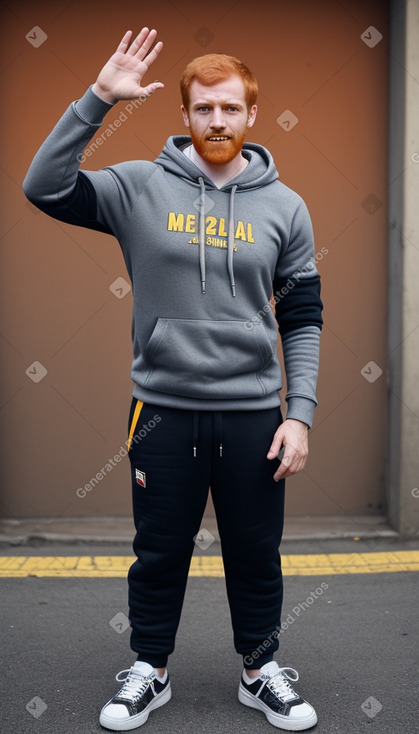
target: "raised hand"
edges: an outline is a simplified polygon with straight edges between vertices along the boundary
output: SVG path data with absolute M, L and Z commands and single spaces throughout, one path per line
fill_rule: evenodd
M 144 27 L 131 44 L 129 45 L 132 35 L 132 31 L 127 31 L 123 37 L 116 51 L 101 70 L 95 83 L 92 88 L 95 93 L 106 101 L 112 103 L 124 99 L 136 99 L 143 96 L 149 96 L 157 89 L 165 87 L 162 83 L 156 81 L 145 86 L 140 86 L 144 75 L 158 56 L 164 46 L 160 40 L 153 46 L 158 31 Z

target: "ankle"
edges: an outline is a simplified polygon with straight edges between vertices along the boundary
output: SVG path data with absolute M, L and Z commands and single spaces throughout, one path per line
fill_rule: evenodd
M 252 679 L 256 679 L 260 674 L 260 669 L 254 670 L 256 669 L 245 669 L 245 671 L 248 677 Z
M 166 668 L 164 667 L 162 668 L 155 668 L 155 672 L 156 671 L 158 677 L 164 677 Z

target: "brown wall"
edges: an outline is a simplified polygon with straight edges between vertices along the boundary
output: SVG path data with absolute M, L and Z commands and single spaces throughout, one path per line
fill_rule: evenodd
M 144 104 L 94 153 L 85 167 L 96 168 L 128 158 L 156 158 L 168 135 L 184 132 L 179 110 L 178 78 L 188 60 L 206 52 L 225 52 L 241 57 L 255 73 L 260 83 L 259 116 L 249 138 L 270 148 L 284 182 L 304 197 L 312 215 L 318 250 L 329 250 L 320 263 L 325 306 L 317 413 L 311 436 L 311 455 L 305 472 L 288 481 L 288 514 L 358 514 L 383 512 L 386 415 L 386 193 L 388 28 L 387 3 L 381 0 L 334 0 L 258 1 L 214 0 L 204 3 L 163 0 L 104 2 L 12 2 L 2 4 L 1 83 L 2 114 L 1 215 L 1 309 L 2 379 L 0 408 L 2 459 L 0 514 L 5 517 L 130 514 L 129 461 L 124 458 L 83 500 L 75 494 L 116 454 L 125 440 L 130 394 L 130 336 L 131 294 L 119 300 L 108 288 L 118 277 L 128 278 L 118 244 L 110 237 L 56 222 L 34 209 L 23 196 L 21 185 L 32 156 L 69 103 L 82 95 L 127 28 L 157 27 L 166 47 L 148 79 L 160 78 L 166 88 Z M 287 133 L 276 120 L 288 108 L 300 121 Z M 384 38 L 371 48 L 359 36 L 372 25 Z M 37 25 L 48 35 L 37 49 L 24 37 Z M 373 360 L 384 373 L 370 383 L 360 371 Z M 25 372 L 37 360 L 48 372 L 37 384 Z M 119 116 L 122 105 L 110 113 L 107 124 Z

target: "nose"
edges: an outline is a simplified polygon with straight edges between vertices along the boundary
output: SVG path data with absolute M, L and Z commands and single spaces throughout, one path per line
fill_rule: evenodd
M 210 123 L 210 128 L 223 129 L 226 125 L 223 110 L 219 107 L 214 107 L 213 112 Z

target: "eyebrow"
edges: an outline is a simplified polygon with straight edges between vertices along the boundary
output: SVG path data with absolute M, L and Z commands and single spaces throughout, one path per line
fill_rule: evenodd
M 233 106 L 241 107 L 245 106 L 245 103 L 237 101 L 238 100 L 223 100 L 219 103 L 221 104 Z M 194 107 L 197 106 L 210 105 L 215 103 L 213 101 L 205 100 L 200 100 L 192 104 Z

